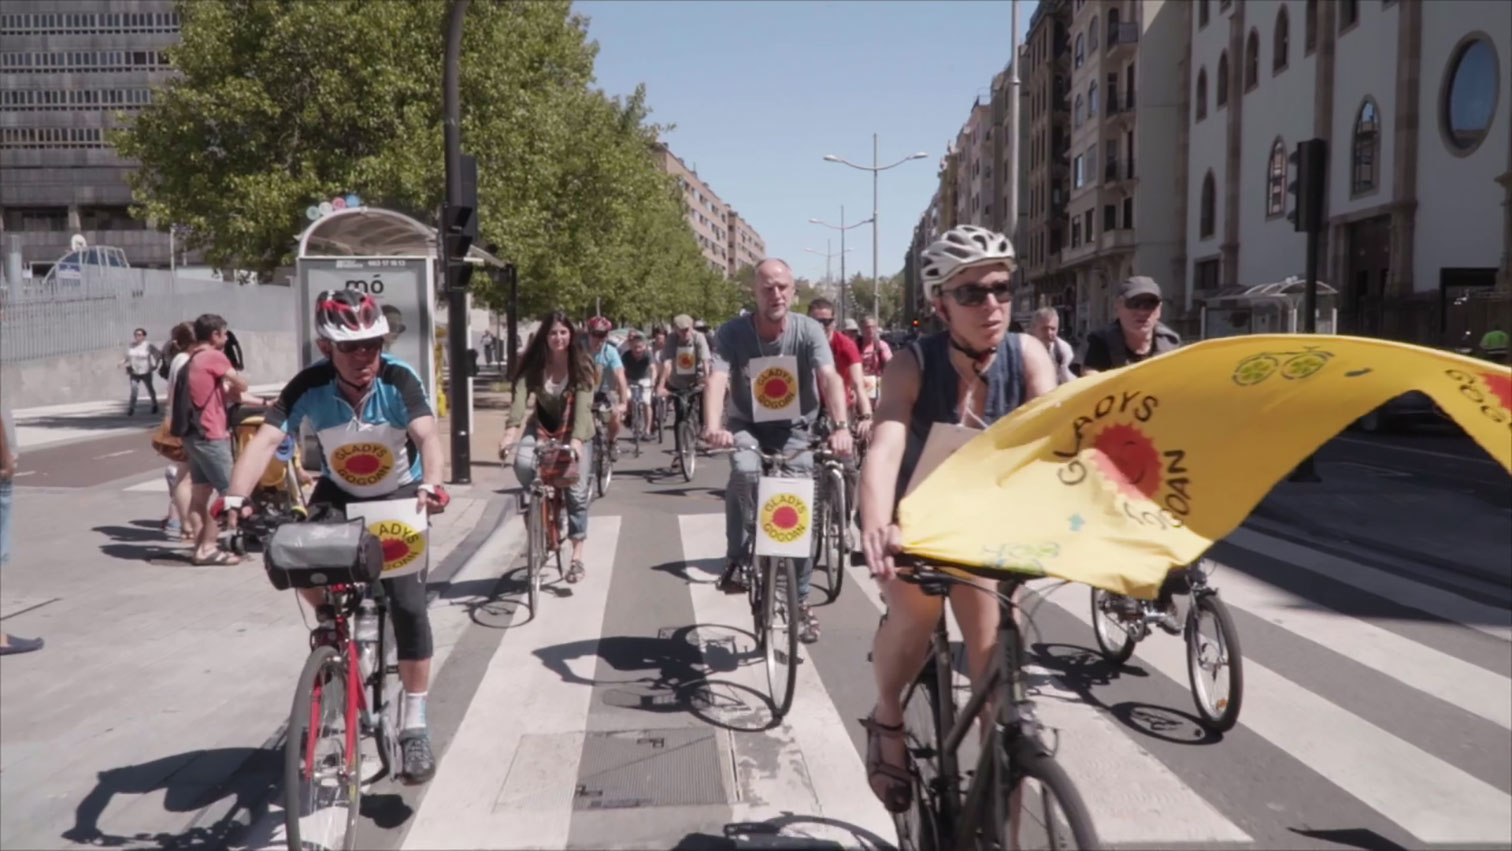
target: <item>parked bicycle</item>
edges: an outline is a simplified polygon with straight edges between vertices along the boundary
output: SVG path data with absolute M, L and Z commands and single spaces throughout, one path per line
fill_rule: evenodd
M 1171 632 L 1183 634 L 1186 644 L 1190 687 L 1203 727 L 1213 732 L 1224 732 L 1235 726 L 1242 701 L 1243 671 L 1239 640 L 1231 615 L 1208 580 L 1217 563 L 1204 559 L 1184 570 L 1185 582 L 1178 575 L 1178 586 L 1185 585 L 1191 598 L 1183 628 L 1174 629 L 1167 625 L 1168 616 L 1159 602 L 1137 599 L 1094 588 L 1091 593 L 1094 634 L 1102 654 L 1111 664 L 1122 665 L 1132 656 L 1136 644 L 1150 635 L 1152 626 L 1159 625 Z
M 528 602 L 533 619 L 538 611 L 538 603 L 547 561 L 553 557 L 559 578 L 565 578 L 564 560 L 562 550 L 568 536 L 565 502 L 566 490 L 572 483 L 561 478 L 567 467 L 564 461 L 577 461 L 575 454 L 563 460 L 561 452 L 573 453 L 567 442 L 551 439 L 541 439 L 536 445 L 535 464 L 536 474 L 527 493 L 522 495 L 521 509 L 525 517 L 527 532 L 527 568 Z
M 967 565 L 922 560 L 903 554 L 894 557 L 899 579 L 917 585 L 925 594 L 944 597 L 953 584 L 997 597 L 1001 622 L 987 681 L 974 690 L 965 707 L 958 710 L 955 699 L 953 656 L 944 611 L 934 630 L 926 663 L 904 696 L 904 732 L 912 787 L 910 809 L 893 815 L 901 850 L 1032 848 L 1089 849 L 1099 846 L 1091 820 L 1077 789 L 1054 758 L 1054 749 L 1039 721 L 1025 681 L 1025 646 L 1017 621 L 1013 594 L 1027 578 Z M 973 770 L 962 773 L 960 750 L 990 699 L 992 717 Z M 994 591 L 942 571 L 948 569 L 999 580 Z M 853 564 L 865 565 L 863 554 L 852 555 Z
M 398 673 L 397 663 L 389 661 L 385 638 L 388 608 L 381 582 L 383 555 L 379 541 L 357 520 L 339 524 L 287 524 L 273 534 L 265 559 L 269 576 L 277 589 L 321 587 L 324 595 L 310 639 L 311 650 L 299 677 L 287 727 L 284 760 L 284 796 L 286 839 L 291 851 L 307 848 L 355 849 L 356 826 L 363 786 L 387 776 L 396 776 L 402 763 L 398 738 L 398 700 L 391 701 L 384 685 Z M 373 740 L 382 769 L 373 776 L 363 777 L 361 739 Z

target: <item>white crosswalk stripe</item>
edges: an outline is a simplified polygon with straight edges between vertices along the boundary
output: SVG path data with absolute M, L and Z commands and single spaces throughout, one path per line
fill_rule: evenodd
M 660 848 L 699 828 L 716 835 L 729 823 L 780 823 L 782 837 L 854 847 L 895 841 L 891 819 L 869 791 L 862 759 L 815 654 L 804 650 L 793 709 L 780 725 L 771 726 L 763 661 L 755 655 L 748 598 L 716 591 L 713 572 L 725 549 L 722 513 L 677 515 L 677 551 L 647 555 L 658 562 L 682 558 L 695 627 L 687 636 L 701 660 L 706 705 L 694 717 L 669 715 L 655 723 L 717 730 L 726 807 L 669 806 L 627 810 L 575 810 L 573 799 L 591 719 L 597 649 L 587 649 L 555 665 L 543 664 L 543 649 L 582 643 L 586 648 L 602 637 L 610 585 L 608 580 L 628 519 L 595 515 L 588 556 L 590 578 L 568 598 L 545 598 L 542 620 L 513 627 L 500 644 L 404 843 L 405 848 L 493 847 L 564 848 L 582 845 L 569 837 L 590 824 L 592 836 L 616 836 L 615 847 Z M 1507 844 L 1512 837 L 1512 777 L 1496 785 L 1351 711 L 1352 701 L 1381 697 L 1320 693 L 1290 680 L 1282 671 L 1245 658 L 1245 703 L 1238 723 L 1279 753 L 1271 765 L 1291 760 L 1424 844 Z M 1102 840 L 1110 846 L 1258 847 L 1254 826 L 1235 817 L 1235 802 L 1212 799 L 1211 784 L 1153 753 L 1139 734 L 1081 696 L 1047 669 L 1029 670 L 1040 718 L 1058 732 L 1057 758 L 1080 789 Z M 1512 729 L 1512 679 L 1368 621 L 1333 611 L 1236 569 L 1214 574 L 1226 603 L 1411 690 L 1456 706 L 1502 730 Z M 1287 551 L 1278 557 L 1375 594 L 1455 621 L 1501 639 L 1505 612 L 1456 595 L 1323 553 Z M 1158 633 L 1139 645 L 1133 661 L 1184 690 L 1187 682 L 1184 641 Z M 1066 584 L 1046 593 L 1045 602 L 1087 627 L 1082 645 L 1092 647 L 1087 589 Z M 864 598 L 878 615 L 883 601 L 864 569 L 850 566 L 846 594 Z M 1238 545 L 1271 544 L 1241 535 Z

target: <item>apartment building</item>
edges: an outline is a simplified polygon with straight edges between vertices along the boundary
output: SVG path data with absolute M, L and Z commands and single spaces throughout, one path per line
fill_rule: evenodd
M 1195 0 L 1188 9 L 1188 118 L 1186 124 L 1186 272 L 1198 297 L 1303 275 L 1306 239 L 1288 221 L 1289 154 L 1300 140 L 1319 137 L 1329 144 L 1326 210 L 1320 279 L 1338 292 L 1339 331 L 1449 346 L 1466 345 L 1494 324 L 1512 328 L 1512 84 L 1512 4 L 1461 0 Z
M 732 267 L 732 252 L 729 222 L 731 210 L 702 179 L 665 145 L 658 145 L 655 154 L 662 169 L 676 179 L 682 192 L 686 219 L 710 268 L 728 276 Z
M 728 275 L 733 278 L 741 266 L 754 266 L 766 257 L 765 244 L 761 237 L 747 221 L 732 208 L 728 212 L 727 226 L 728 242 Z
M 1077 297 L 1074 275 L 1061 269 L 1060 254 L 1065 244 L 1069 222 L 1066 206 L 1070 187 L 1070 105 L 1068 97 L 1071 66 L 1070 27 L 1072 0 L 1042 0 L 1032 15 L 1022 54 L 1024 58 L 1023 87 L 1026 94 L 1020 117 L 1028 132 L 1020 161 L 1027 190 L 1023 228 L 1015 249 L 1037 306 L 1054 306 L 1062 312 L 1062 326 L 1071 329 Z
M 7 0 L 0 4 L 0 203 L 6 251 L 18 241 L 24 260 L 42 270 L 68 251 L 72 235 L 81 234 L 91 243 L 121 248 L 134 266 L 169 267 L 171 237 L 130 216 L 131 193 L 125 181 L 136 165 L 116 154 L 106 134 L 120 122 L 116 115 L 142 109 L 172 73 L 164 50 L 180 40 L 180 21 L 174 0 Z

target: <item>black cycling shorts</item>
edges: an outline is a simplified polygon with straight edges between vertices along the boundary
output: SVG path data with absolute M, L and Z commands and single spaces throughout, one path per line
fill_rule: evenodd
M 433 638 L 428 616 L 426 586 L 426 569 L 403 577 L 382 580 L 389 613 L 393 623 L 398 660 L 413 661 L 429 659 L 433 654 Z M 312 517 L 316 515 L 318 506 L 326 505 L 344 514 L 349 502 L 370 501 L 376 498 L 357 498 L 344 491 L 329 478 L 321 478 L 311 494 L 310 503 Z M 418 482 L 402 487 L 383 499 L 418 498 Z

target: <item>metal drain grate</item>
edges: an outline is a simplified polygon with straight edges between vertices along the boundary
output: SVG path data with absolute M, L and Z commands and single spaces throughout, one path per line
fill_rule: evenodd
M 709 729 L 673 728 L 674 729 L 589 732 L 584 742 L 574 802 L 574 810 L 590 810 L 661 806 L 727 804 L 726 786 L 723 782 L 717 732 Z

